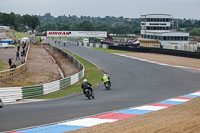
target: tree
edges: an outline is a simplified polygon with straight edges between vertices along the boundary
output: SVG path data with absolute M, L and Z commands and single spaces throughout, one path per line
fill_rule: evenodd
M 85 21 L 81 22 L 79 26 L 80 30 L 85 31 L 90 31 L 95 30 L 94 26 L 93 25 L 90 21 Z
M 40 25 L 40 22 L 37 16 L 32 16 L 31 21 L 31 25 L 30 25 L 32 30 L 35 30 L 38 25 Z

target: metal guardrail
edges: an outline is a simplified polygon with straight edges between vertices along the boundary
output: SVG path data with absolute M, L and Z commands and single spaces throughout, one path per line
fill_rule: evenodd
M 165 54 L 169 55 L 180 56 L 185 57 L 196 58 L 200 59 L 200 52 L 192 52 L 188 51 L 174 50 L 170 49 L 154 48 L 148 48 L 144 47 L 136 48 L 127 47 L 113 46 L 109 46 L 109 49 L 121 50 L 128 51 L 140 52 L 153 53 Z
M 26 59 L 25 57 L 24 63 L 19 66 L 18 67 L 6 70 L 0 71 L 0 81 L 11 78 L 24 71 L 26 67 L 27 60 L 30 48 L 30 44 L 29 43 L 28 49 L 26 53 Z

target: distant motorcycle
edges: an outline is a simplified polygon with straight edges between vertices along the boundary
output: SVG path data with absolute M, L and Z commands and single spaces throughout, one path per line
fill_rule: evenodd
M 110 82 L 107 82 L 104 84 L 106 89 L 109 90 L 111 89 L 111 85 Z
M 3 108 L 3 102 L 0 97 L 0 108 Z
M 92 97 L 93 100 L 95 98 L 93 93 L 92 93 L 90 89 L 85 89 L 85 95 L 90 101 Z

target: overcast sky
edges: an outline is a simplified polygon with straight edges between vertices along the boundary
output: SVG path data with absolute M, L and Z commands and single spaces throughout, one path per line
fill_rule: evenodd
M 79 15 L 88 16 L 102 17 L 107 16 L 122 16 L 132 18 L 139 18 L 143 14 L 160 13 L 171 14 L 175 18 L 189 18 L 200 19 L 200 0 L 0 0 L 0 12 L 8 13 L 12 12 L 20 14 L 43 15 L 46 13 L 50 13 L 54 16 L 65 15 L 74 15 L 81 16 Z

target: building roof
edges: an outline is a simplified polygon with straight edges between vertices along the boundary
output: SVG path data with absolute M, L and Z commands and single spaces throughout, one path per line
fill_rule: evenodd
M 146 15 L 141 15 L 141 18 L 171 18 L 173 17 L 169 14 L 144 14 Z

